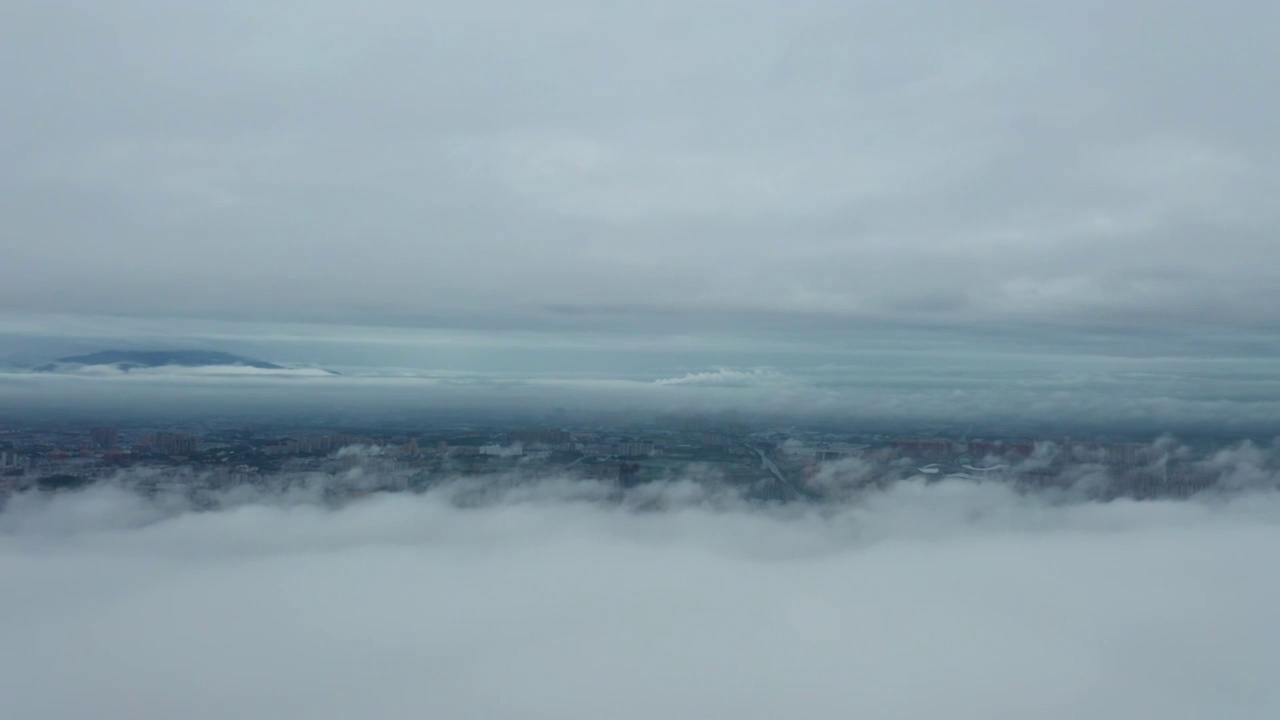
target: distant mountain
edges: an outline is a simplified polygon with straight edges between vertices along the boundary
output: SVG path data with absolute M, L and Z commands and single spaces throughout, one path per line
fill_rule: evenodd
M 122 370 L 171 366 L 192 367 L 217 366 L 236 366 L 275 370 L 285 370 L 283 366 L 242 357 L 227 352 L 197 350 L 187 351 L 131 351 L 109 350 L 85 355 L 63 357 L 50 364 L 35 368 L 39 371 L 55 371 L 70 366 L 114 366 Z

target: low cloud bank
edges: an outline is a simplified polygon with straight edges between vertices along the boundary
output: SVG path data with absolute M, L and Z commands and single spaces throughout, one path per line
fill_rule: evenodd
M 692 372 L 676 377 L 663 378 L 653 381 L 656 386 L 687 386 L 691 385 L 737 387 L 786 383 L 791 381 L 785 375 L 775 370 L 764 368 L 758 368 L 746 370 L 727 368 L 720 368 L 710 371 Z
M 68 494 L 15 496 L 0 514 L 0 684 L 9 715 L 24 718 L 428 717 L 489 718 L 815 717 L 1270 718 L 1280 714 L 1280 692 L 1272 678 L 1280 659 L 1280 582 L 1269 569 L 1280 540 L 1280 493 L 1258 490 L 1178 502 L 1058 503 L 996 483 L 904 481 L 840 504 L 761 507 L 697 483 L 679 481 L 620 492 L 606 485 L 552 478 L 539 484 L 495 483 L 483 502 L 468 501 L 459 482 L 421 494 L 377 494 L 336 508 L 321 504 L 313 486 L 224 497 L 218 511 L 196 512 L 174 496 L 143 497 L 111 483 Z
M 882 448 L 852 447 L 842 443 L 812 446 L 791 438 L 779 446 L 779 454 L 788 469 L 799 474 L 799 485 L 828 500 L 852 497 L 905 480 L 974 480 L 1006 484 L 1044 499 L 1054 498 L 1061 501 L 1174 498 L 1280 489 L 1280 439 L 1263 445 L 1250 441 L 1198 449 L 1166 434 L 1149 443 L 1035 442 L 994 442 L 954 443 L 932 440 L 902 440 Z M 814 459 L 831 454 L 842 457 L 824 461 Z

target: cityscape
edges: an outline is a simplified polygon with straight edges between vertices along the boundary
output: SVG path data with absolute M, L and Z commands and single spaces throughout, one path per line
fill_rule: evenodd
M 322 480 L 331 499 L 354 498 L 380 491 L 422 491 L 464 478 L 517 477 L 530 483 L 554 477 L 597 481 L 621 488 L 695 478 L 764 502 L 823 501 L 908 480 L 931 482 L 955 480 L 1001 483 L 1025 492 L 1073 491 L 1082 499 L 1173 499 L 1222 488 L 1223 468 L 1212 457 L 1230 444 L 1203 441 L 1193 446 L 1165 436 L 1146 443 L 1115 439 L 1007 439 L 838 433 L 827 429 L 755 426 L 733 417 L 665 416 L 619 428 L 600 423 L 510 427 L 470 423 L 418 429 L 389 423 L 370 428 L 308 428 L 196 421 L 181 427 L 47 423 L 38 428 L 0 427 L 0 499 L 17 492 L 63 490 L 128 478 L 138 492 L 212 493 L 239 485 L 269 487 Z

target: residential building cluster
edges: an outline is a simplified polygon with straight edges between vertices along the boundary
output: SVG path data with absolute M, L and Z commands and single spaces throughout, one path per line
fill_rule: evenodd
M 1171 458 L 1156 444 L 1063 438 L 1055 440 L 919 437 L 898 438 L 789 429 L 742 432 L 738 426 L 686 420 L 615 429 L 598 423 L 574 427 L 553 426 L 509 429 L 468 426 L 427 428 L 299 430 L 286 428 L 194 424 L 166 428 L 108 425 L 26 428 L 0 427 L 0 491 L 20 490 L 49 478 L 94 481 L 118 476 L 130 468 L 148 468 L 170 486 L 213 487 L 246 483 L 271 483 L 273 478 L 306 474 L 363 479 L 348 489 L 358 494 L 379 489 L 421 489 L 443 479 L 516 471 L 526 477 L 574 475 L 626 485 L 681 477 L 710 468 L 725 482 L 760 489 L 767 498 L 819 497 L 831 476 L 853 467 L 861 478 L 967 479 L 1006 482 L 1029 489 L 1059 487 L 1077 481 L 1080 467 L 1098 467 L 1107 480 L 1106 493 L 1137 497 L 1186 496 L 1212 486 L 1217 477 L 1210 467 L 1193 459 Z

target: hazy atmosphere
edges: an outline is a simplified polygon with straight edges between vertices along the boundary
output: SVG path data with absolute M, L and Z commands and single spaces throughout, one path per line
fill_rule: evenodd
M 1 88 L 10 102 L 0 125 L 0 197 L 7 254 L 0 266 L 0 362 L 18 370 L 78 352 L 121 348 L 211 347 L 284 364 L 453 380 L 444 404 L 459 405 L 464 381 L 551 382 L 516 392 L 538 407 L 617 404 L 619 398 L 658 408 L 712 402 L 727 407 L 847 414 L 1019 414 L 1024 421 L 1134 419 L 1152 432 L 1218 425 L 1275 433 L 1277 288 L 1276 136 L 1269 127 L 1280 99 L 1264 69 L 1279 60 L 1266 30 L 1280 20 L 1273 3 L 1079 2 L 1062 7 L 1012 2 L 759 2 L 201 3 L 199 7 L 121 0 L 108 8 L 15 1 L 0 9 Z M 63 396 L 146 400 L 98 383 L 61 383 L 51 390 L 5 376 L 0 391 L 15 406 L 61 406 Z M 758 390 L 691 401 L 644 385 L 687 377 L 713 380 L 724 371 Z M 351 403 L 381 402 L 351 388 Z M 228 387 L 223 398 L 262 396 Z
M 1264 568 L 1280 536 L 1276 493 L 1213 503 L 1125 503 L 1061 507 L 981 485 L 906 485 L 859 505 L 756 513 L 681 485 L 651 490 L 631 503 L 601 505 L 598 489 L 558 485 L 461 510 L 440 494 L 383 497 L 331 513 L 307 504 L 305 496 L 247 499 L 223 512 L 191 515 L 107 488 L 0 514 L 0 563 L 8 580 L 0 605 L 0 683 L 14 717 L 172 718 L 281 717 L 617 718 L 938 717 L 1009 718 L 1270 718 L 1280 706 L 1273 670 L 1280 661 L 1280 631 L 1273 619 L 1280 585 Z M 666 498 L 666 512 L 634 512 L 634 503 Z
M 927 0 L 619 0 L 52 2 L 0 2 L 0 663 L 0 714 L 20 720 L 219 718 L 1186 718 L 1280 718 L 1280 584 L 1267 569 L 1280 539 L 1280 154 L 1277 2 Z
M 770 1 L 650 2 L 205 2 L 195 6 L 128 0 L 90 6 L 16 0 L 0 10 L 5 115 L 0 136 L 6 258 L 0 269 L 0 304 L 19 310 L 359 321 L 663 312 L 764 312 L 1005 322 L 1276 326 L 1276 231 L 1277 92 L 1266 69 L 1280 63 L 1270 31 L 1280 20 L 1275 3 L 1247 0 L 1214 6 L 1181 0 L 1070 3 Z

